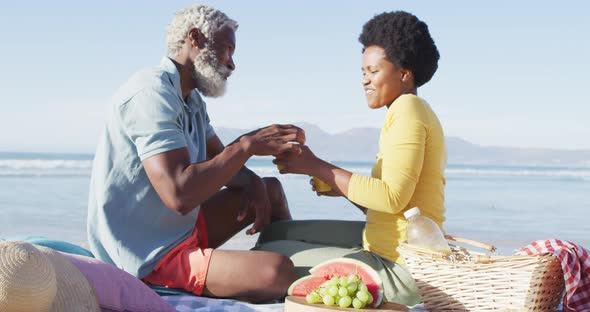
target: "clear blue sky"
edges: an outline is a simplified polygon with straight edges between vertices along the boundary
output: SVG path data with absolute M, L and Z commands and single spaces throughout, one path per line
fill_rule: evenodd
M 590 102 L 587 97 L 590 69 L 590 6 L 584 1 L 409 1 L 206 1 L 239 22 L 236 56 L 237 70 L 230 80 L 226 97 L 207 101 L 214 126 L 252 128 L 275 122 L 282 123 L 304 121 L 316 124 L 330 133 L 357 127 L 380 127 L 384 110 L 372 111 L 366 107 L 360 81 L 360 46 L 357 39 L 363 23 L 377 13 L 400 9 L 414 13 L 428 24 L 441 53 L 439 70 L 431 82 L 419 90 L 419 95 L 425 98 L 437 112 L 448 136 L 457 136 L 480 145 L 590 149 Z M 138 69 L 157 65 L 165 52 L 165 30 L 174 12 L 193 2 L 189 1 L 3 1 L 0 5 L 0 151 L 93 152 L 104 120 L 105 105 L 117 87 Z

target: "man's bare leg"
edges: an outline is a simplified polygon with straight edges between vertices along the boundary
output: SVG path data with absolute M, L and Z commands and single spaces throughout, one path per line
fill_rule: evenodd
M 266 302 L 284 297 L 290 284 L 295 280 L 294 265 L 289 258 L 273 252 L 255 251 L 233 251 L 216 249 L 212 253 L 203 294 L 210 297 L 231 298 L 251 302 Z
M 284 220 L 292 220 L 286 196 L 279 180 L 275 178 L 262 178 L 266 186 L 268 197 L 272 207 L 271 222 L 279 221 Z
M 242 193 L 239 191 L 225 189 L 220 191 L 213 196 L 202 205 L 203 212 L 207 227 L 209 241 L 208 241 L 210 248 L 217 248 L 223 244 L 239 232 L 254 222 L 255 214 L 254 210 L 249 211 L 245 218 L 240 222 L 237 221 L 237 215 L 242 203 Z M 292 219 L 288 206 L 286 197 L 280 182 L 275 178 L 263 178 L 272 210 L 271 215 L 271 221 L 290 220 Z
M 272 252 L 252 251 L 240 251 L 220 250 L 216 249 L 212 253 L 203 294 L 212 297 L 233 298 L 253 302 L 262 302 L 280 298 L 285 295 L 288 287 L 294 280 L 293 264 L 289 258 Z M 241 222 L 237 221 L 238 212 L 241 206 L 242 195 L 240 191 L 229 190 L 225 189 L 219 192 L 202 205 L 209 238 L 209 247 L 217 248 L 254 221 L 255 211 L 251 210 Z M 291 218 L 285 195 L 279 181 L 274 178 L 264 178 L 272 209 L 271 220 L 290 220 Z

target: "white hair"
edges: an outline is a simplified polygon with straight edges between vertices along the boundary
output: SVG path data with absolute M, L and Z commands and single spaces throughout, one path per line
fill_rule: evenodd
M 214 36 L 215 32 L 227 26 L 236 31 L 238 27 L 237 21 L 231 19 L 224 13 L 211 7 L 205 5 L 195 4 L 183 9 L 176 13 L 167 30 L 166 39 L 169 57 L 173 58 L 178 56 L 184 44 L 189 31 L 195 28 L 199 29 L 208 40 L 212 41 Z

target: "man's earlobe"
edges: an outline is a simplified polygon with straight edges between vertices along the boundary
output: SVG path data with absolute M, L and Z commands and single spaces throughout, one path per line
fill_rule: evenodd
M 195 28 L 194 28 L 190 30 L 188 35 L 191 45 L 199 47 L 203 47 L 205 38 L 202 34 L 199 29 Z
M 197 29 L 193 29 L 189 31 L 189 39 L 192 46 L 197 45 L 197 44 L 199 40 L 198 35 L 198 31 Z

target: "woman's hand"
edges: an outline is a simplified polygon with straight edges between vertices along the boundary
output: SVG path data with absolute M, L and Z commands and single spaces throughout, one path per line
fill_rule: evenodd
M 315 156 L 308 146 L 301 146 L 301 152 L 297 153 L 289 151 L 276 155 L 273 163 L 277 165 L 281 174 L 291 173 L 313 175 L 313 172 L 317 169 L 321 162 L 321 160 Z
M 327 192 L 323 192 L 317 195 L 334 196 L 342 196 L 347 197 L 348 186 L 352 173 L 348 171 L 333 165 L 317 157 L 313 154 L 308 146 L 301 146 L 301 151 L 299 154 L 292 152 L 288 152 L 276 155 L 272 163 L 276 164 L 281 174 L 289 173 L 304 174 L 317 177 L 330 186 L 332 190 Z M 315 191 L 316 188 L 311 189 Z

